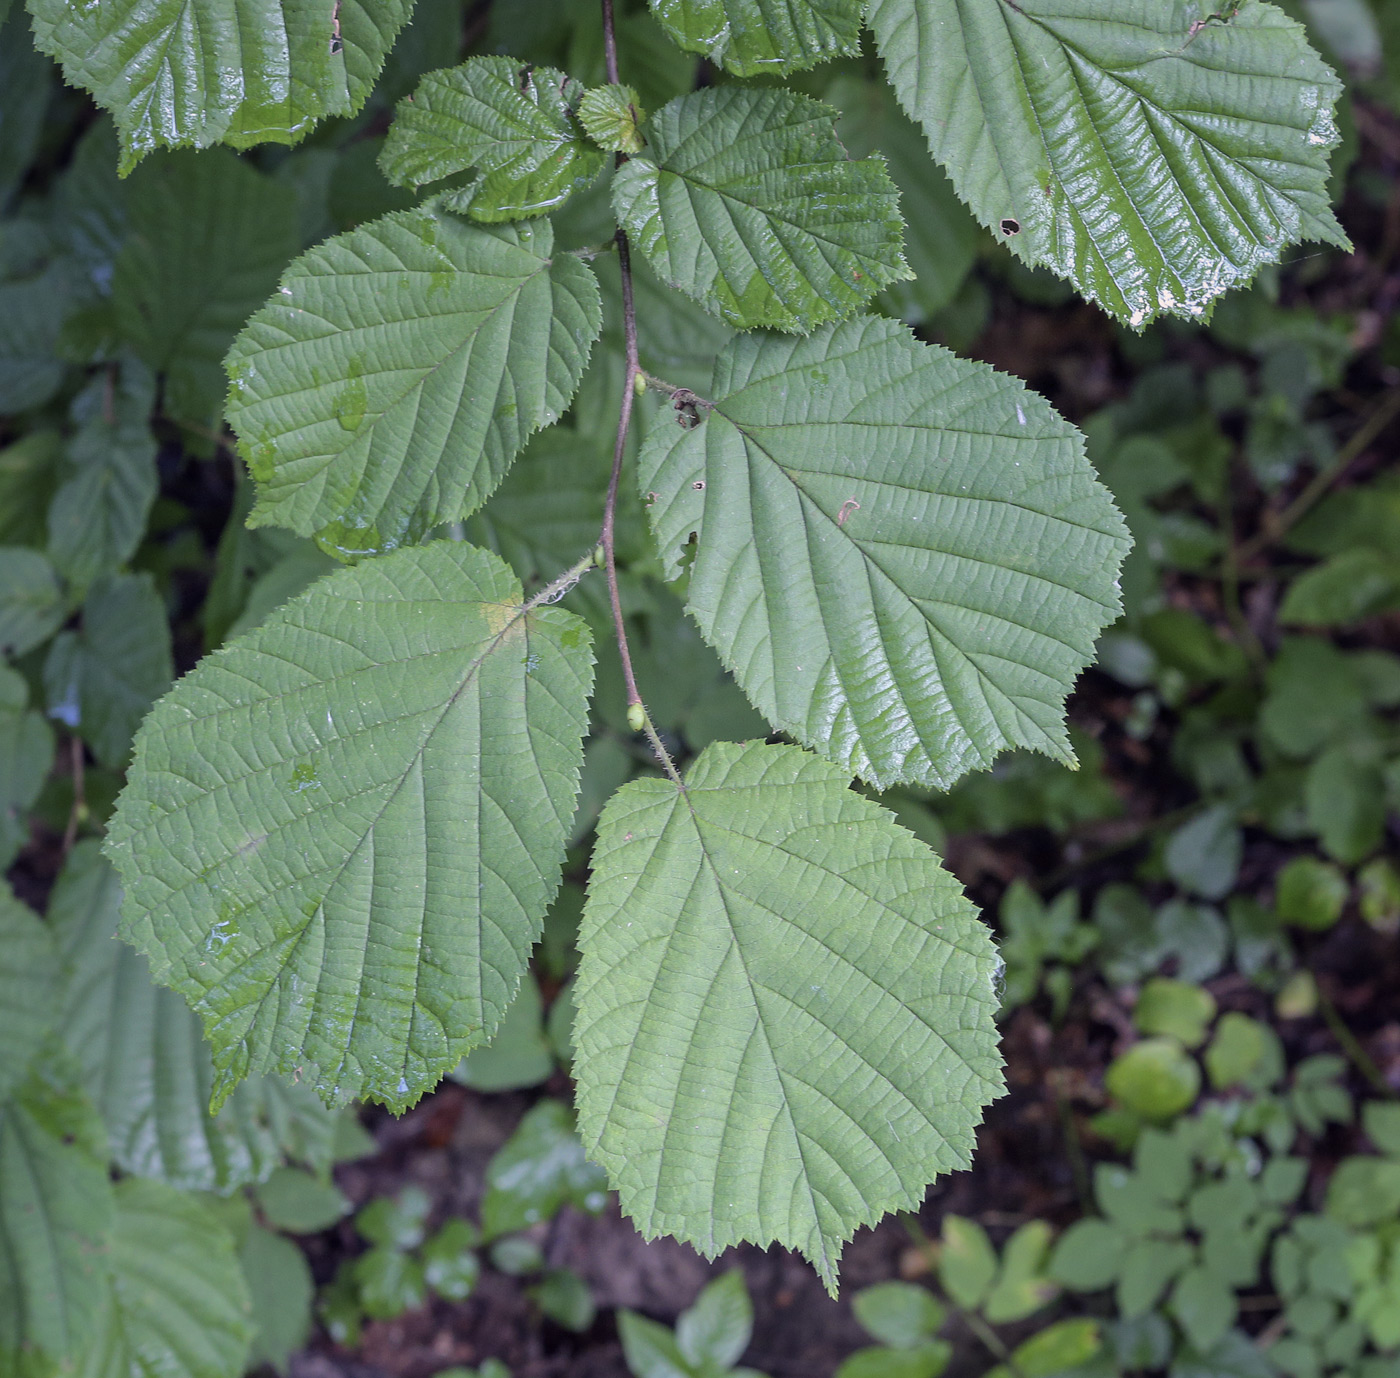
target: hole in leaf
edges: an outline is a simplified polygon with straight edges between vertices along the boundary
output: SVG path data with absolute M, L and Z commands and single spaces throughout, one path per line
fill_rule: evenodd
M 1005 217 L 1000 222 L 1000 229 L 1002 233 L 1008 236 L 1014 235 L 1020 232 L 1021 227 L 1019 221 L 1012 217 Z

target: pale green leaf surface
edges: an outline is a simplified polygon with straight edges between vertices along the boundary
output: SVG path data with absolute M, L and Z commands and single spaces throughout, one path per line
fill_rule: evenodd
M 7 868 L 29 837 L 28 811 L 38 798 L 53 763 L 54 747 L 52 731 L 40 712 L 28 706 L 28 689 L 22 675 L 0 663 L 0 871 Z
M 834 133 L 835 110 L 791 91 L 730 86 L 705 89 L 669 102 L 642 127 L 649 147 L 614 173 L 613 203 L 617 219 L 660 276 L 734 326 L 804 331 L 857 310 L 875 291 L 910 275 L 903 259 L 898 194 L 880 158 L 850 160 Z
M 147 370 L 134 360 L 126 361 L 115 387 L 108 373 L 95 378 L 75 399 L 69 412 L 79 428 L 66 447 L 69 474 L 56 492 L 48 510 L 48 551 L 56 567 L 77 590 L 86 590 L 98 577 L 116 570 L 131 558 L 145 533 L 147 518 L 158 489 L 155 440 L 148 425 L 155 398 L 154 381 Z
M 0 1372 L 20 1378 L 40 1378 L 75 1360 L 95 1330 L 104 1286 L 104 1250 L 113 1212 L 112 1189 L 101 1150 L 102 1124 L 86 1101 L 73 1095 L 57 1067 L 40 1067 L 14 1098 L 0 1103 Z
M 589 138 L 601 148 L 609 151 L 633 154 L 640 152 L 645 145 L 637 125 L 644 116 L 634 89 L 628 86 L 608 84 L 585 91 L 578 104 L 578 118 Z
M 719 357 L 710 407 L 698 428 L 654 431 L 639 457 L 639 477 L 668 575 L 674 578 L 691 532 L 698 538 L 686 605 L 757 708 L 776 725 L 878 786 L 909 780 L 943 789 L 1008 746 L 1028 747 L 1071 760 L 1063 719 L 1065 697 L 1092 654 L 1097 633 L 1118 614 L 1117 573 L 1129 543 L 1123 522 L 1084 458 L 1081 435 L 1016 380 L 917 340 L 900 324 L 867 316 L 795 341 L 774 336 L 737 338 Z
M 174 675 L 169 624 L 164 603 L 149 573 L 106 575 L 91 587 L 84 601 L 81 631 L 64 631 L 50 646 L 43 672 L 49 714 L 89 743 L 101 764 L 117 770 L 125 765 L 135 730 L 153 702 L 169 685 Z
M 209 428 L 217 428 L 225 391 L 222 361 L 238 330 L 277 285 L 278 276 L 299 248 L 295 194 L 226 149 L 203 153 L 183 152 L 154 160 L 133 173 L 125 193 L 130 232 L 115 264 L 111 303 L 122 335 L 149 366 L 166 377 L 162 406 L 167 414 Z
M 666 33 L 684 50 L 702 54 L 726 70 L 741 77 L 770 76 L 805 69 L 832 58 L 858 54 L 865 0 L 651 0 L 652 9 Z
M 0 547 L 0 655 L 19 657 L 42 643 L 62 624 L 67 611 L 59 578 L 50 560 L 41 552 L 23 547 Z
M 74 4 L 64 0 L 29 0 L 37 45 L 60 60 L 67 80 L 88 90 L 99 104 L 112 112 L 122 139 L 124 172 L 156 147 L 204 146 L 221 141 L 243 149 L 260 142 L 295 143 L 325 116 L 354 114 L 367 98 L 392 43 L 412 11 L 412 0 L 341 0 L 334 5 L 318 0 L 104 0 L 99 4 Z
M 575 1034 L 580 1129 L 589 1155 L 606 1168 L 624 1207 L 647 1237 L 671 1232 L 711 1256 L 742 1240 L 780 1243 L 806 1253 L 831 1289 L 843 1241 L 890 1210 L 917 1207 L 933 1175 L 967 1165 L 983 1108 L 1002 1088 L 994 1022 L 998 958 L 988 933 L 937 858 L 877 805 L 850 790 L 846 772 L 795 747 L 715 743 L 690 767 L 683 791 L 667 779 L 634 780 L 617 794 L 602 815 L 581 934 Z
M 197 1019 L 177 993 L 153 985 L 145 959 L 115 937 L 123 893 L 117 876 L 93 840 L 75 846 L 54 889 L 48 916 L 66 968 L 56 1002 L 62 1032 L 106 1125 L 111 1156 L 122 1171 L 190 1190 L 223 1191 L 265 1178 L 282 1159 L 272 1106 L 265 1104 L 264 1083 L 240 1085 L 216 1116 L 208 1114 L 215 1073 Z
M 150 958 L 156 979 L 180 991 L 202 1016 L 218 1073 L 216 1099 L 250 1071 L 302 1072 L 329 1102 L 371 1096 L 401 1109 L 424 1093 L 471 1048 L 488 1041 L 515 992 L 555 888 L 577 785 L 592 668 L 587 628 L 561 609 L 525 607 L 519 584 L 497 557 L 463 544 L 439 542 L 334 573 L 200 665 L 157 706 L 138 736 L 135 762 L 111 825 L 108 846 L 128 889 L 123 934 Z
M 1341 85 L 1306 41 L 1301 27 L 1261 0 L 1223 6 L 1204 0 L 1032 0 L 873 0 L 869 20 L 892 85 L 974 214 L 1026 261 L 1053 269 L 1115 316 L 1138 328 L 1162 312 L 1198 318 L 1221 292 L 1250 281 L 1263 264 L 1277 262 L 1288 245 L 1307 239 L 1347 246 L 1329 204 L 1327 155 L 1338 139 L 1332 111 Z
M 551 260 L 552 229 L 548 222 L 491 228 L 471 226 L 443 212 L 398 212 L 318 246 L 294 262 L 270 303 L 254 316 L 229 353 L 229 417 L 259 487 L 251 524 L 277 524 L 319 539 L 331 553 L 347 557 L 418 540 L 441 522 L 459 520 L 485 502 L 530 434 L 558 419 L 573 397 L 602 321 L 597 282 L 585 263 L 567 254 Z
M 116 1186 L 117 1211 L 110 1247 L 110 1278 L 96 1337 L 77 1369 L 78 1378 L 241 1378 L 253 1333 L 251 1302 L 231 1233 L 197 1198 L 155 1182 L 131 1178 Z
M 547 214 L 593 180 L 604 167 L 605 154 L 588 142 L 575 114 L 585 91 L 582 85 L 551 67 L 533 67 L 504 56 L 479 56 L 455 68 L 428 73 L 411 96 L 400 102 L 378 163 L 391 184 L 415 187 L 476 168 L 478 175 L 467 186 L 447 193 L 442 204 L 482 222 L 502 222 Z
M 25 1077 L 54 1023 L 54 997 L 59 973 L 58 955 L 50 932 L 42 920 L 10 891 L 8 884 L 0 880 L 0 981 L 0 1101 L 7 1097 Z

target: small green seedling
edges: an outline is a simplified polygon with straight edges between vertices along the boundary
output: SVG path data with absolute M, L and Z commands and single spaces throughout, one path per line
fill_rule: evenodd
M 755 1370 L 735 1366 L 748 1346 L 753 1328 L 752 1306 L 742 1272 L 733 1269 L 703 1289 L 693 1306 L 679 1316 L 674 1331 L 625 1308 L 618 1312 L 618 1324 L 628 1368 L 636 1378 L 764 1378 Z

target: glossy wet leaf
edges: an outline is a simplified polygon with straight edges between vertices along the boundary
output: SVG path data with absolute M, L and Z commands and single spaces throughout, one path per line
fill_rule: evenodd
M 1220 293 L 1243 283 L 1301 239 L 1348 244 L 1329 207 L 1327 157 L 1338 138 L 1332 110 L 1341 88 L 1334 74 L 1308 46 L 1301 27 L 1261 0 L 1222 7 L 1207 0 L 1126 0 L 1106 9 L 1101 0 L 873 0 L 868 18 L 892 85 L 977 218 L 1028 263 L 1046 265 L 1121 320 L 1138 327 L 1164 312 L 1199 318 Z
M 683 792 L 667 779 L 636 780 L 624 787 L 603 812 L 581 933 L 575 1036 L 579 1116 L 585 1147 L 604 1167 L 643 1234 L 673 1233 L 711 1256 L 742 1240 L 782 1243 L 806 1253 L 832 1289 L 841 1246 L 858 1226 L 920 1201 L 933 1175 L 968 1163 L 975 1124 L 1001 1085 L 994 1024 L 996 956 L 988 934 L 932 852 L 849 786 L 846 772 L 796 748 L 715 743 L 691 765 Z
M 738 77 L 772 76 L 807 68 L 837 56 L 850 56 L 859 52 L 864 0 L 710 0 L 651 0 L 652 10 L 670 38 L 685 50 L 701 54 Z
M 411 96 L 400 101 L 378 164 L 393 185 L 415 187 L 474 169 L 477 177 L 444 195 L 443 206 L 483 222 L 502 222 L 546 214 L 594 180 L 605 164 L 605 154 L 588 141 L 575 113 L 584 94 L 583 86 L 552 67 L 534 67 L 504 56 L 483 56 L 425 76 Z
M 564 1103 L 546 1098 L 526 1113 L 517 1129 L 487 1167 L 481 1219 L 484 1233 L 491 1238 L 551 1220 L 565 1204 L 597 1214 L 606 1202 L 606 1180 L 600 1168 L 589 1162 L 576 1132 L 573 1114 Z
M 460 519 L 485 502 L 530 434 L 556 420 L 573 397 L 601 323 L 597 281 L 584 263 L 568 254 L 554 259 L 551 224 L 473 227 L 443 212 L 399 212 L 323 243 L 292 263 L 272 301 L 254 316 L 229 353 L 229 417 L 259 488 L 251 524 L 276 524 L 317 538 L 342 559 L 417 541 L 440 523 Z
M 770 721 L 874 784 L 911 781 L 942 788 L 1010 746 L 1026 746 L 1070 760 L 1062 706 L 1101 629 L 1118 615 L 1117 573 L 1129 542 L 1122 520 L 1085 460 L 1079 434 L 1017 381 L 917 340 L 900 324 L 867 316 L 795 341 L 771 335 L 738 338 L 721 353 L 705 418 L 693 429 L 658 427 L 639 456 L 639 477 L 668 575 L 677 575 L 692 532 L 698 537 L 686 605 L 754 704 Z
M 50 771 L 54 756 L 53 734 L 41 711 L 28 705 L 28 689 L 23 677 L 7 666 L 0 664 L 0 870 L 6 870 L 30 835 L 29 810 L 38 798 Z
M 849 315 L 880 289 L 909 275 L 903 259 L 898 194 L 880 158 L 850 160 L 834 134 L 834 110 L 788 90 L 712 87 L 671 101 L 643 125 L 647 148 L 614 174 L 613 204 L 618 220 L 658 275 L 734 326 L 801 331 Z
M 267 1078 L 240 1086 L 216 1116 L 208 1113 L 215 1072 L 197 1019 L 177 993 L 153 985 L 145 959 L 115 937 L 123 892 L 115 872 L 91 839 L 73 848 L 52 894 L 48 917 L 63 959 L 64 973 L 55 1001 L 63 1034 L 93 1102 L 103 1115 L 111 1159 L 125 1172 L 189 1190 L 224 1192 L 268 1177 L 286 1150 L 301 1146 L 285 1124 L 288 1110 L 328 1118 L 326 1110 L 305 1088 L 273 1087 Z
M 49 715 L 90 744 L 99 762 L 116 770 L 125 765 L 134 732 L 156 698 L 169 686 L 173 673 L 170 629 L 165 606 L 150 574 L 109 574 L 93 585 L 83 603 L 81 630 L 63 632 L 54 642 L 44 663 L 44 679 Z
M 147 719 L 107 843 L 128 889 L 123 934 L 150 958 L 155 978 L 181 992 L 202 1017 L 217 1068 L 216 1101 L 250 1072 L 278 1069 L 316 1087 L 329 1102 L 371 1096 L 401 1109 L 424 1093 L 471 1048 L 489 1040 L 512 998 L 556 886 L 577 785 L 592 668 L 587 628 L 561 609 L 524 607 L 519 584 L 497 557 L 463 544 L 439 542 L 334 573 L 188 674 Z
M 37 45 L 61 61 L 68 83 L 86 88 L 100 105 L 111 111 L 121 135 L 123 171 L 157 147 L 204 146 L 221 141 L 242 149 L 261 142 L 295 143 L 326 116 L 354 114 L 367 98 L 390 46 L 412 11 L 414 0 L 341 0 L 333 6 L 313 0 L 104 0 L 96 5 L 71 4 L 64 0 L 29 0 Z
M 253 1334 L 251 1302 L 232 1236 L 215 1215 L 191 1195 L 154 1182 L 132 1178 L 116 1186 L 117 1211 L 109 1248 L 109 1283 L 97 1334 L 78 1369 L 78 1378 L 133 1378 L 156 1373 L 171 1378 L 240 1378 Z
M 72 1366 L 97 1328 L 105 1281 L 105 1249 L 113 1214 L 112 1190 L 102 1149 L 103 1128 L 99 1117 L 56 1067 L 41 1067 L 8 1100 L 0 1101 L 0 1372 L 18 1375 L 39 1375 Z

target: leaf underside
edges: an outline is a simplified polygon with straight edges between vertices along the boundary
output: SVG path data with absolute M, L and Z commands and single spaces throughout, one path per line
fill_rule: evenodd
M 683 791 L 666 779 L 635 780 L 612 798 L 600 823 L 581 935 L 575 1035 L 580 1127 L 588 1153 L 607 1170 L 625 1209 L 646 1236 L 670 1232 L 712 1256 L 741 1239 L 801 1249 L 833 1291 L 842 1241 L 889 1210 L 917 1207 L 933 1175 L 967 1165 L 983 1109 L 1002 1089 L 995 1026 L 997 956 L 988 932 L 933 852 L 893 822 L 892 815 L 851 790 L 847 773 L 797 748 L 716 742 L 691 765 Z
M 413 0 L 241 0 L 101 0 L 101 4 L 74 4 L 67 0 L 29 0 L 37 46 L 61 62 L 68 82 L 86 88 L 100 105 L 112 112 L 121 137 L 123 172 L 157 147 L 206 146 L 220 141 L 242 149 L 262 142 L 295 143 L 327 116 L 354 114 L 366 100 L 392 43 L 412 12 Z
M 228 417 L 259 487 L 250 525 L 276 524 L 312 536 L 340 559 L 377 552 L 419 540 L 440 523 L 459 520 L 484 503 L 529 435 L 558 419 L 573 397 L 602 322 L 597 280 L 583 261 L 566 254 L 552 260 L 553 232 L 549 222 L 499 227 L 472 226 L 442 212 L 411 211 L 392 214 L 314 248 L 293 263 L 268 305 L 254 315 L 230 351 Z
M 1222 6 L 1213 0 L 1005 0 L 872 0 L 869 21 L 895 91 L 976 217 L 1029 263 L 1048 266 L 1113 315 L 1138 328 L 1163 312 L 1198 318 L 1219 294 L 1250 281 L 1262 265 L 1278 261 L 1286 246 L 1307 239 L 1348 247 L 1327 196 L 1328 152 L 1339 141 L 1332 110 L 1341 90 L 1337 77 L 1307 44 L 1301 27 L 1262 0 Z
M 1092 654 L 1097 635 L 1118 613 L 1117 573 L 1130 544 L 1123 521 L 1085 459 L 1080 434 L 1015 379 L 917 340 L 899 323 L 865 316 L 796 341 L 775 336 L 736 338 L 717 360 L 712 409 L 696 429 L 656 428 L 640 452 L 639 479 L 669 578 L 676 576 L 691 533 L 698 537 L 686 605 L 757 708 L 779 727 L 880 788 L 905 780 L 941 789 L 1009 747 L 1022 745 L 1070 761 L 1063 700 Z
M 881 288 L 910 275 L 901 253 L 902 231 L 897 192 L 880 158 L 850 160 L 833 132 L 834 110 L 791 91 L 730 86 L 710 88 L 671 101 L 643 126 L 648 148 L 618 169 L 613 181 L 613 206 L 619 222 L 659 276 L 734 326 L 801 331 L 850 314 Z
M 651 0 L 652 11 L 670 38 L 685 50 L 702 54 L 731 73 L 743 77 L 770 76 L 808 68 L 831 58 L 858 54 L 864 0 L 744 0 Z
M 391 184 L 414 187 L 476 168 L 478 174 L 468 186 L 447 195 L 442 204 L 482 222 L 502 222 L 546 214 L 596 178 L 606 161 L 603 152 L 589 144 L 575 115 L 585 88 L 554 68 L 533 68 L 504 56 L 475 57 L 458 67 L 427 74 L 409 99 L 400 100 L 379 164 Z
M 123 935 L 149 957 L 155 979 L 181 992 L 202 1017 L 217 1071 L 216 1102 L 249 1072 L 276 1070 L 314 1084 L 329 1103 L 370 1096 L 400 1110 L 427 1091 L 473 1047 L 488 1041 L 513 996 L 555 890 L 580 769 L 592 662 L 587 626 L 559 608 L 524 609 L 519 583 L 498 557 L 462 544 L 439 542 L 334 573 L 195 669 L 155 709 L 138 735 L 135 761 L 109 831 L 108 848 L 127 888 Z

